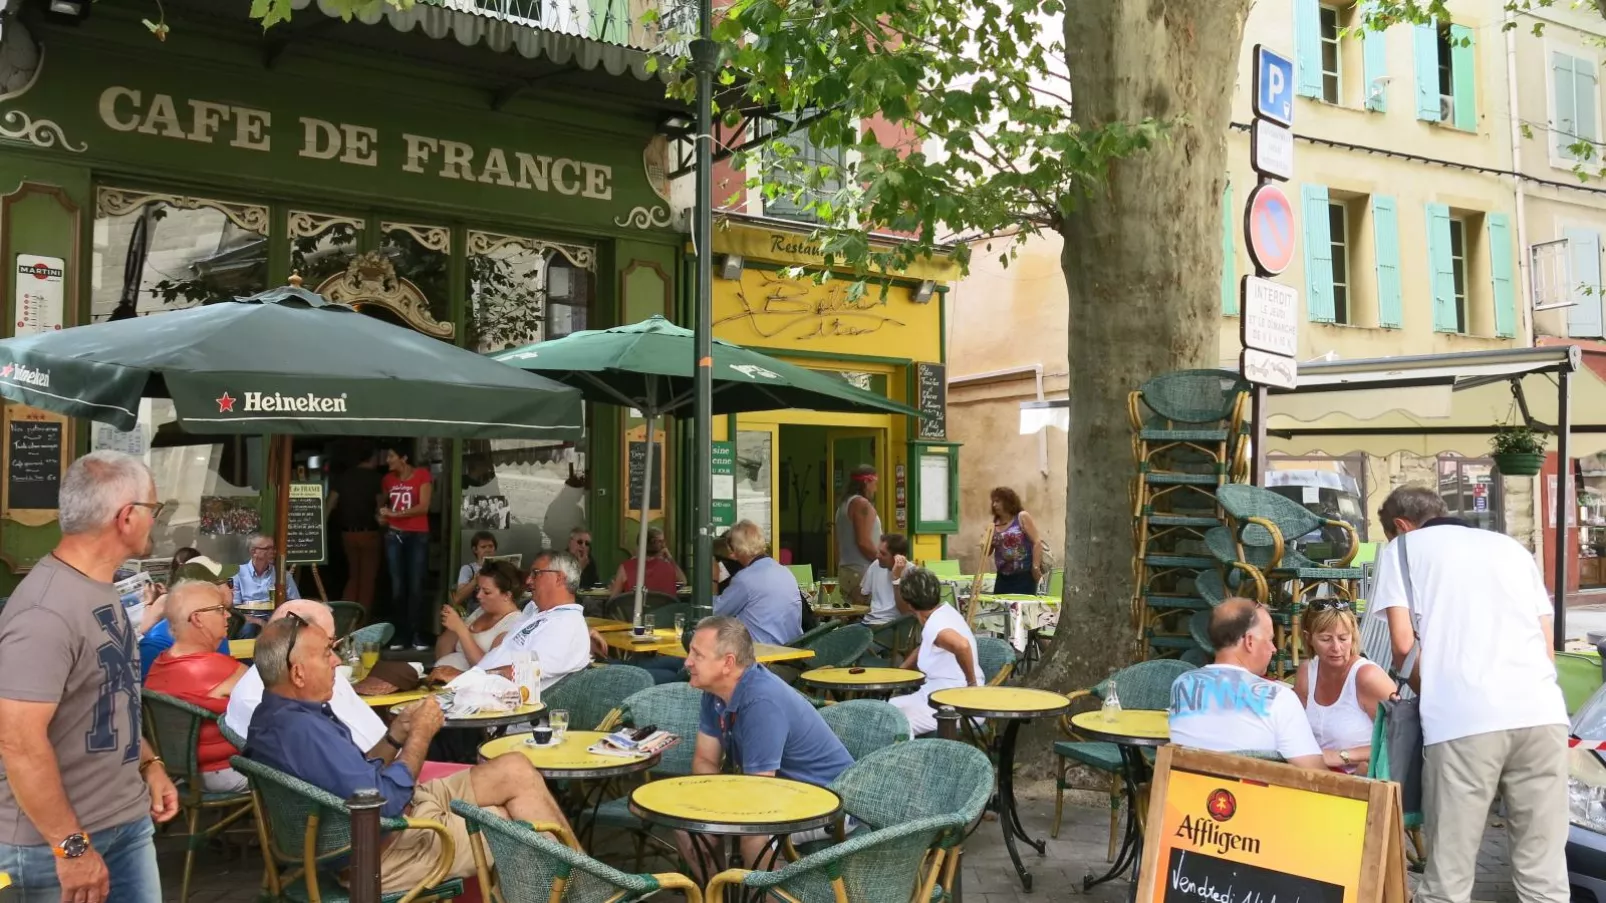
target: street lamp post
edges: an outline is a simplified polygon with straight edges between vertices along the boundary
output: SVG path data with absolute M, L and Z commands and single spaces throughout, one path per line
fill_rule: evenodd
M 693 240 L 696 270 L 693 326 L 696 362 L 694 389 L 694 442 L 692 452 L 694 483 L 693 511 L 695 543 L 692 575 L 694 615 L 701 616 L 712 612 L 712 417 L 712 91 L 719 50 L 712 38 L 712 0 L 698 0 L 699 37 L 690 46 L 696 85 L 696 130 L 695 137 L 696 197 L 693 221 Z

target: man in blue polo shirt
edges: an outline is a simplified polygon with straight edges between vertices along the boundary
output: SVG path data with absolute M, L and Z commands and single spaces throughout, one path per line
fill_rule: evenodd
M 693 774 L 719 774 L 727 758 L 736 771 L 748 775 L 771 776 L 823 786 L 828 785 L 853 763 L 852 757 L 808 700 L 755 660 L 752 637 L 742 622 L 734 618 L 717 616 L 704 619 L 697 626 L 685 665 L 692 686 L 704 691 L 693 763 Z M 744 860 L 756 863 L 769 838 L 753 836 L 741 838 Z M 698 861 L 684 833 L 679 838 L 686 862 Z M 794 842 L 816 838 L 794 837 Z
M 754 642 L 785 645 L 797 639 L 803 632 L 801 623 L 802 605 L 798 584 L 791 572 L 768 555 L 766 541 L 760 528 L 752 522 L 744 520 L 733 526 L 727 534 L 733 558 L 743 566 L 731 580 L 729 587 L 717 597 L 714 603 L 714 614 L 740 620 L 747 628 Z

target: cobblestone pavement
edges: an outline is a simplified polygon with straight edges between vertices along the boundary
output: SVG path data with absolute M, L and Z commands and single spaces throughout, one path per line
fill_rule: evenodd
M 1050 903 L 1063 900 L 1085 900 L 1091 903 L 1126 903 L 1130 885 L 1118 879 L 1083 894 L 1080 882 L 1091 871 L 1102 872 L 1107 868 L 1108 812 L 1106 808 L 1068 805 L 1059 839 L 1047 839 L 1053 811 L 1052 795 L 1042 794 L 1021 800 L 1023 824 L 1031 835 L 1047 840 L 1047 853 L 1041 857 L 1024 847 L 1025 861 L 1034 877 L 1034 892 L 1023 893 L 1002 841 L 997 821 L 984 822 L 966 846 L 963 887 L 966 903 Z M 248 903 L 255 900 L 262 864 L 254 850 L 227 856 L 216 850 L 199 855 L 190 897 L 191 903 Z M 1517 899 L 1511 880 L 1506 834 L 1498 819 L 1491 817 L 1478 863 L 1478 876 L 1472 899 L 1489 903 L 1513 903 Z M 182 840 L 160 840 L 162 872 L 167 900 L 177 900 L 183 860 Z

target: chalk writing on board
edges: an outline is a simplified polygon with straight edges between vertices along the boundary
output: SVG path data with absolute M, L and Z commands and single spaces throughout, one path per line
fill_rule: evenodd
M 288 563 L 320 564 L 326 559 L 323 487 L 320 483 L 298 482 L 289 486 L 289 504 L 286 522 L 286 535 L 285 558 Z
M 1164 878 L 1164 903 L 1343 903 L 1344 887 L 1335 884 L 1177 848 L 1173 848 Z
M 945 368 L 942 364 L 918 362 L 916 366 L 915 383 L 915 406 L 923 416 L 917 428 L 919 438 L 939 440 L 946 438 L 946 385 Z
M 14 509 L 56 509 L 58 505 L 62 464 L 63 424 L 59 422 L 46 422 L 23 420 L 10 420 L 7 440 L 9 446 L 8 471 L 6 475 L 8 507 Z
M 626 502 L 626 511 L 639 511 L 646 468 L 647 442 L 631 440 L 628 446 L 628 496 Z M 666 471 L 664 464 L 664 442 L 658 441 L 653 449 L 653 475 L 648 507 L 648 511 L 660 511 L 663 507 L 663 482 Z

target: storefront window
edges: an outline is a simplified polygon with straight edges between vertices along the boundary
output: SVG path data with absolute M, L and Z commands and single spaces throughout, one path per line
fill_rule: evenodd
M 759 526 L 766 538 L 774 539 L 773 524 L 774 503 L 771 477 L 773 462 L 772 432 L 766 431 L 738 430 L 735 467 L 736 516 L 738 520 L 750 520 Z
M 1503 532 L 1502 504 L 1500 498 L 1500 481 L 1495 478 L 1493 461 L 1486 458 L 1467 458 L 1445 455 L 1438 458 L 1439 478 L 1439 492 L 1451 516 L 1459 518 L 1481 529 Z
M 95 322 L 187 307 L 213 300 L 250 294 L 267 289 L 267 243 L 269 216 L 266 206 L 102 187 L 98 192 L 91 265 L 91 321 Z
M 888 396 L 888 376 L 884 373 L 879 373 L 860 371 L 836 371 L 841 377 L 857 388 L 885 397 Z
M 432 317 L 439 322 L 451 322 L 450 287 L 451 233 L 447 227 L 406 223 L 382 222 L 380 251 L 389 258 L 398 276 L 413 283 L 428 300 Z
M 289 213 L 289 231 L 291 254 L 291 270 L 302 277 L 304 287 L 315 290 L 330 277 L 344 273 L 358 252 L 361 234 L 365 226 L 365 220 L 296 210 Z
M 469 232 L 470 346 L 481 352 L 499 351 L 568 334 L 585 328 L 595 272 L 595 248 L 482 232 Z

